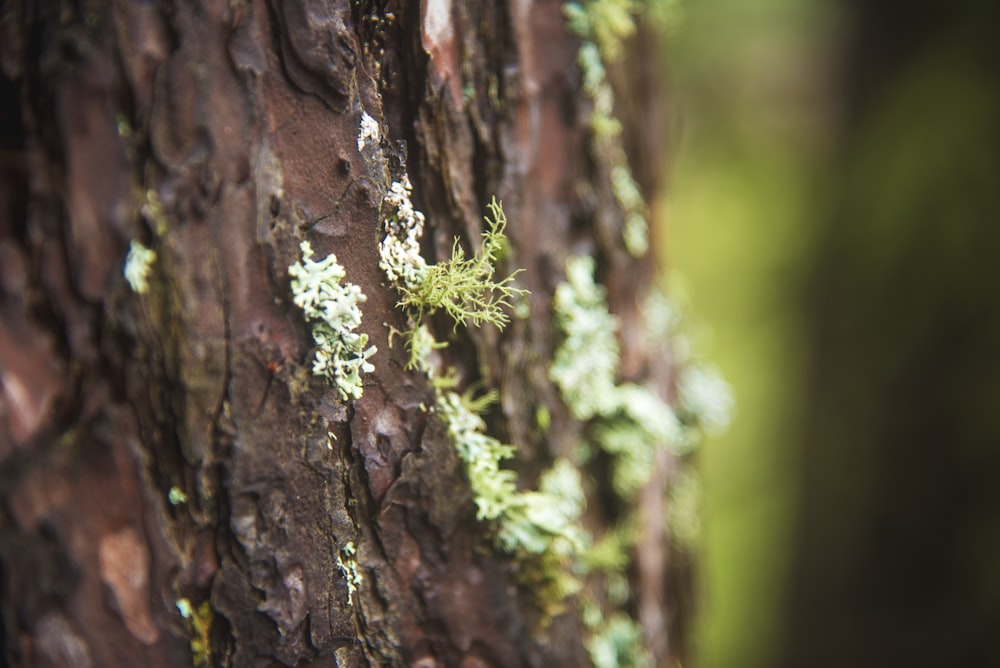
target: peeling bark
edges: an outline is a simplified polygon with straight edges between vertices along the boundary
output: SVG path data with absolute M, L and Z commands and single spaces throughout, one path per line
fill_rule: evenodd
M 5 3 L 0 37 L 4 95 L 0 201 L 0 564 L 2 571 L 3 652 L 11 665 L 170 666 L 190 664 L 191 625 L 177 612 L 176 601 L 212 602 L 211 663 L 234 666 L 575 666 L 588 664 L 579 619 L 562 615 L 545 631 L 511 559 L 488 549 L 463 472 L 441 424 L 425 410 L 434 397 L 424 378 L 403 370 L 406 353 L 389 332 L 407 325 L 378 267 L 380 204 L 392 180 L 408 169 L 429 224 L 424 254 L 444 258 L 456 234 L 472 246 L 479 240 L 485 204 L 494 193 L 508 212 L 513 265 L 526 268 L 519 280 L 531 291 L 530 312 L 501 334 L 491 327 L 457 332 L 447 354 L 467 383 L 479 379 L 501 392 L 490 426 L 519 448 L 516 466 L 528 482 L 555 456 L 569 454 L 580 432 L 546 374 L 555 343 L 549 301 L 570 253 L 595 254 L 626 335 L 637 328 L 638 304 L 652 277 L 652 260 L 634 261 L 621 247 L 621 219 L 600 164 L 589 155 L 575 54 L 558 1 L 493 3 L 216 0 L 195 5 L 101 1 L 64 5 L 25 1 Z M 290 298 L 287 269 L 297 258 L 300 239 L 308 239 L 321 257 L 333 252 L 366 296 L 363 327 L 379 350 L 362 399 L 347 404 L 312 374 L 309 330 Z M 147 295 L 133 294 L 120 273 L 130 239 L 138 239 L 157 253 Z M 665 544 L 654 539 L 638 581 L 656 587 L 644 608 L 668 609 Z M 673 382 L 643 341 L 624 337 L 624 376 Z M 387 132 L 383 162 L 358 152 L 358 124 L 363 109 Z M 363 584 L 353 596 L 337 562 L 351 542 Z M 537 405 L 550 409 L 553 426 L 545 432 L 534 420 Z M 609 520 L 595 503 L 586 521 L 598 528 Z M 670 463 L 665 462 L 652 498 L 661 499 Z M 650 626 L 665 633 L 670 615 Z

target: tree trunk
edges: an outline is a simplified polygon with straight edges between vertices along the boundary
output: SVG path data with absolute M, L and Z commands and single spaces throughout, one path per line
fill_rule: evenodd
M 456 235 L 469 255 L 477 249 L 490 196 L 503 201 L 510 249 L 503 267 L 529 293 L 507 327 L 457 327 L 440 313 L 425 319 L 437 338 L 451 344 L 438 355 L 467 386 L 498 389 L 499 400 L 486 415 L 490 433 L 515 446 L 519 486 L 529 490 L 556 457 L 570 457 L 593 423 L 573 417 L 548 371 L 560 338 L 551 300 L 572 254 L 595 256 L 611 310 L 620 320 L 621 380 L 653 385 L 673 400 L 676 368 L 661 343 L 643 339 L 640 307 L 653 282 L 654 259 L 633 257 L 622 242 L 623 208 L 610 179 L 615 160 L 594 148 L 577 60 L 580 40 L 569 30 L 559 1 L 477 3 L 381 1 L 23 2 L 2 5 L 2 182 L 0 192 L 0 376 L 0 553 L 4 656 L 11 665 L 133 666 L 220 665 L 587 666 L 595 629 L 580 620 L 583 597 L 610 614 L 600 573 L 555 608 L 540 604 L 527 561 L 495 547 L 489 523 L 479 520 L 466 469 L 434 407 L 435 391 L 425 374 L 404 368 L 409 355 L 399 335 L 414 325 L 379 265 L 387 192 L 407 172 L 428 228 L 422 249 L 431 262 L 448 259 Z M 684 659 L 683 630 L 689 619 L 688 552 L 668 545 L 663 499 L 681 459 L 664 447 L 637 502 L 640 530 L 624 572 L 632 590 L 618 606 L 645 629 L 645 645 L 662 665 Z M 288 283 L 304 239 L 321 259 L 332 252 L 365 296 L 361 329 L 377 349 L 360 398 L 349 400 L 311 371 L 315 345 Z M 598 539 L 629 511 L 610 490 L 606 455 L 579 464 L 590 503 L 580 522 Z M 650 72 L 609 67 L 623 118 L 637 118 L 655 102 Z M 648 130 L 625 138 L 636 178 L 647 193 L 656 183 L 660 138 Z M 129 243 L 156 252 L 145 276 L 122 278 Z M 377 122 L 376 137 L 358 142 L 363 113 Z M 654 49 L 640 31 L 637 48 Z

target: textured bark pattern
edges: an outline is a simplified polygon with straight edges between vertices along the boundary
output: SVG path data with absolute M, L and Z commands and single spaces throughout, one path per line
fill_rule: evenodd
M 0 375 L 0 553 L 4 652 L 12 665 L 173 666 L 189 663 L 190 630 L 174 606 L 180 597 L 213 604 L 212 663 L 237 666 L 300 665 L 529 666 L 586 664 L 579 623 L 565 615 L 538 638 L 530 593 L 517 589 L 513 562 L 487 549 L 462 470 L 440 424 L 422 408 L 434 399 L 423 378 L 403 370 L 404 350 L 388 334 L 406 324 L 377 266 L 380 199 L 406 163 L 429 222 L 427 251 L 444 257 L 454 235 L 476 244 L 486 201 L 496 193 L 509 213 L 513 263 L 526 269 L 520 280 L 532 293 L 529 318 L 517 319 L 502 335 L 490 328 L 456 333 L 448 357 L 468 382 L 481 378 L 502 392 L 490 426 L 519 448 L 518 466 L 526 480 L 573 446 L 578 430 L 546 375 L 553 347 L 550 298 L 569 253 L 597 254 L 626 333 L 635 330 L 636 285 L 646 285 L 649 263 L 639 273 L 621 246 L 620 216 L 600 164 L 589 156 L 571 40 L 558 1 L 504 3 L 296 1 L 143 3 L 96 1 L 79 3 L 9 2 L 2 8 L 3 134 L 0 193 Z M 362 399 L 346 405 L 311 372 L 311 338 L 289 292 L 287 271 L 305 237 L 321 257 L 333 251 L 366 295 L 363 327 L 379 350 Z M 120 273 L 128 241 L 135 237 L 157 252 L 148 295 L 132 294 Z M 362 109 L 387 129 L 386 162 L 361 156 L 356 142 Z M 354 541 L 363 584 L 352 604 L 336 558 Z M 625 371 L 634 378 L 650 374 L 641 342 L 624 337 Z M 537 405 L 550 407 L 554 426 L 543 434 L 534 422 Z M 661 604 L 663 559 L 650 574 Z M 189 501 L 171 506 L 169 489 L 185 491 Z M 586 521 L 597 527 L 605 520 L 595 508 Z

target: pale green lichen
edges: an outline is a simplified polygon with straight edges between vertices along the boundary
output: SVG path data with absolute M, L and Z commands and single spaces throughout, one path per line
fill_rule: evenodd
M 585 500 L 579 473 L 569 460 L 560 459 L 540 478 L 538 491 L 518 491 L 516 472 L 501 467 L 501 462 L 512 457 L 515 449 L 489 434 L 482 413 L 496 397 L 495 392 L 458 392 L 460 381 L 454 369 L 440 371 L 433 355 L 446 345 L 436 340 L 423 320 L 428 315 L 441 309 L 451 317 L 455 326 L 491 324 L 501 328 L 510 320 L 506 312 L 514 300 L 528 293 L 511 285 L 517 272 L 497 280 L 497 265 L 508 251 L 505 230 L 507 220 L 500 203 L 492 199 L 480 250 L 468 258 L 456 238 L 450 259 L 429 265 L 419 253 L 425 217 L 411 203 L 412 186 L 406 177 L 392 185 L 383 203 L 391 210 L 384 223 L 385 236 L 380 244 L 380 265 L 401 296 L 399 305 L 407 311 L 412 329 L 406 334 L 410 357 L 406 367 L 425 373 L 435 393 L 435 411 L 442 421 L 469 480 L 478 520 L 491 523 L 497 547 L 518 557 L 523 564 L 522 579 L 535 592 L 545 620 L 562 610 L 563 600 L 577 592 L 583 584 L 571 569 L 590 539 L 579 523 Z
M 301 308 L 312 325 L 312 333 L 316 349 L 312 370 L 314 374 L 325 377 L 338 391 L 343 400 L 361 398 L 363 391 L 361 373 L 374 371 L 374 366 L 367 360 L 377 351 L 374 346 L 366 348 L 368 335 L 354 331 L 361 325 L 362 314 L 358 305 L 366 299 L 359 287 L 350 283 L 340 284 L 346 273 L 333 253 L 318 262 L 312 260 L 313 252 L 308 240 L 301 243 L 302 260 L 289 267 L 294 304 Z
M 643 4 L 632 0 L 587 0 L 583 2 L 569 2 L 564 5 L 564 12 L 570 29 L 581 41 L 577 60 L 582 76 L 582 89 L 594 104 L 588 120 L 594 139 L 594 151 L 605 158 L 610 166 L 610 179 L 612 192 L 624 213 L 622 238 L 628 252 L 636 258 L 648 253 L 649 245 L 646 205 L 628 166 L 628 161 L 620 141 L 622 125 L 615 115 L 615 95 L 607 77 L 606 64 L 619 62 L 624 54 L 624 44 L 636 31 L 636 17 L 643 9 Z
M 631 383 L 619 383 L 617 376 L 620 359 L 620 350 L 616 334 L 620 326 L 619 320 L 608 312 L 604 288 L 594 281 L 594 260 L 586 255 L 569 258 L 566 267 L 566 281 L 557 286 L 554 302 L 555 320 L 563 335 L 563 340 L 556 350 L 549 374 L 574 417 L 581 420 L 599 418 L 593 433 L 596 444 L 613 457 L 613 485 L 620 496 L 629 500 L 644 485 L 653 469 L 654 452 L 658 446 L 678 450 L 684 441 L 682 429 L 672 408 L 651 389 Z M 586 458 L 587 449 L 583 448 L 580 453 Z
M 566 281 L 557 286 L 554 297 L 555 321 L 565 337 L 555 352 L 549 376 L 555 382 L 574 417 L 583 420 L 614 411 L 618 405 L 615 396 L 616 375 L 619 363 L 619 346 L 616 335 L 620 323 L 608 312 L 604 288 L 593 281 L 594 260 L 587 256 L 575 256 L 568 260 L 566 266 Z
M 356 548 L 353 541 L 349 541 L 342 547 L 338 551 L 336 558 L 336 563 L 345 581 L 348 592 L 348 604 L 353 605 L 358 592 L 363 583 L 363 577 L 358 567 L 356 559 Z
M 145 294 L 149 288 L 148 279 L 157 256 L 155 251 L 145 247 L 142 243 L 136 240 L 132 240 L 126 257 L 123 274 L 131 289 L 138 294 Z

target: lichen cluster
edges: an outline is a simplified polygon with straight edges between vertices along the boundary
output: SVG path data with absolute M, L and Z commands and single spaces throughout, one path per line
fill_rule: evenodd
M 346 584 L 348 592 L 348 604 L 353 605 L 355 596 L 363 583 L 363 579 L 356 560 L 356 549 L 353 541 L 349 541 L 342 547 L 338 551 L 336 558 L 336 564 L 342 575 Z
M 516 472 L 502 468 L 501 463 L 514 455 L 514 448 L 489 434 L 482 413 L 496 397 L 491 391 L 476 396 L 470 391 L 458 392 L 459 379 L 453 368 L 442 372 L 431 360 L 433 351 L 446 345 L 435 339 L 424 321 L 428 314 L 441 310 L 450 316 L 455 326 L 491 324 L 500 328 L 508 323 L 511 299 L 526 292 L 512 285 L 516 273 L 496 279 L 497 266 L 507 249 L 504 231 L 507 222 L 500 202 L 491 201 L 480 250 L 469 258 L 456 239 L 449 259 L 430 265 L 418 253 L 425 217 L 413 207 L 411 182 L 406 176 L 392 185 L 383 202 L 390 213 L 384 221 L 385 237 L 380 245 L 381 267 L 401 296 L 399 305 L 406 310 L 412 327 L 408 335 L 409 367 L 425 373 L 435 391 L 434 410 L 443 423 L 468 477 L 479 520 L 490 523 L 498 547 L 532 564 L 529 577 L 547 603 L 546 615 L 554 614 L 566 597 L 579 590 L 582 582 L 573 574 L 573 565 L 588 539 L 577 523 L 586 503 L 578 470 L 567 460 L 558 460 L 540 479 L 537 491 L 518 491 Z
M 415 322 L 438 310 L 444 310 L 457 326 L 492 324 L 502 328 L 510 321 L 507 312 L 516 296 L 526 292 L 512 285 L 518 271 L 502 278 L 496 278 L 497 265 L 506 253 L 507 245 L 504 232 L 507 222 L 502 207 L 495 198 L 487 205 L 491 215 L 486 217 L 487 229 L 483 232 L 481 248 L 468 258 L 458 238 L 454 240 L 450 258 L 434 264 L 428 264 L 420 254 L 420 240 L 425 220 L 424 215 L 415 209 L 411 200 L 412 186 L 407 175 L 400 180 L 393 183 L 383 202 L 389 213 L 384 221 L 385 235 L 379 246 L 381 267 L 400 294 L 399 305 L 408 311 Z
M 677 412 L 651 388 L 619 380 L 620 350 L 616 334 L 621 322 L 608 311 L 604 288 L 594 281 L 595 261 L 588 256 L 575 256 L 566 261 L 566 280 L 557 287 L 554 299 L 555 319 L 562 337 L 549 372 L 572 416 L 587 423 L 586 437 L 577 450 L 577 462 L 583 466 L 598 448 L 608 455 L 612 468 L 611 483 L 626 509 L 617 526 L 582 553 L 583 573 L 603 575 L 605 599 L 613 611 L 607 616 L 594 601 L 582 601 L 582 616 L 591 634 L 588 647 L 593 665 L 607 668 L 651 665 L 638 623 L 620 609 L 631 597 L 626 577 L 637 534 L 634 500 L 655 468 L 656 453 L 663 449 L 680 456 L 698 444 L 702 431 L 723 429 L 728 422 L 732 401 L 727 384 L 711 369 L 698 364 L 692 357 L 682 336 L 677 331 L 677 314 L 662 294 L 654 293 L 644 313 L 651 340 L 678 340 L 675 360 L 679 367 Z M 667 507 L 672 535 L 683 546 L 697 545 L 697 476 L 684 469 L 675 477 Z
M 587 120 L 592 134 L 594 152 L 609 164 L 611 190 L 624 213 L 623 240 L 627 251 L 635 257 L 643 256 L 649 249 L 648 228 L 645 202 L 629 168 L 628 160 L 620 141 L 622 125 L 615 113 L 615 95 L 607 76 L 607 66 L 619 62 L 624 54 L 624 43 L 636 32 L 635 16 L 642 10 L 643 4 L 634 0 L 585 0 L 581 2 L 567 2 L 563 8 L 570 30 L 582 41 L 576 59 L 582 75 L 582 89 L 593 103 Z
M 594 260 L 587 256 L 575 256 L 566 261 L 566 280 L 557 287 L 554 300 L 555 320 L 562 333 L 562 341 L 555 353 L 550 375 L 574 417 L 582 421 L 597 418 L 593 441 L 612 457 L 612 482 L 618 494 L 629 501 L 644 484 L 653 470 L 653 461 L 656 448 L 665 447 L 678 452 L 685 442 L 681 426 L 672 408 L 651 389 L 632 383 L 620 383 L 617 378 L 620 361 L 620 351 L 616 333 L 620 327 L 619 320 L 609 313 L 603 287 L 594 282 Z M 587 443 L 580 448 L 581 460 L 588 459 L 591 451 Z
M 367 299 L 358 286 L 350 283 L 340 284 L 345 277 L 344 268 L 338 263 L 335 255 L 331 254 L 319 261 L 312 260 L 313 251 L 308 241 L 301 241 L 302 258 L 289 268 L 294 303 L 301 309 L 312 324 L 312 334 L 316 349 L 312 370 L 314 374 L 325 377 L 338 391 L 342 400 L 359 399 L 363 393 L 361 373 L 374 371 L 374 367 L 368 360 L 376 351 L 375 346 L 367 347 L 368 335 L 356 331 L 361 324 L 362 314 L 358 305 Z

